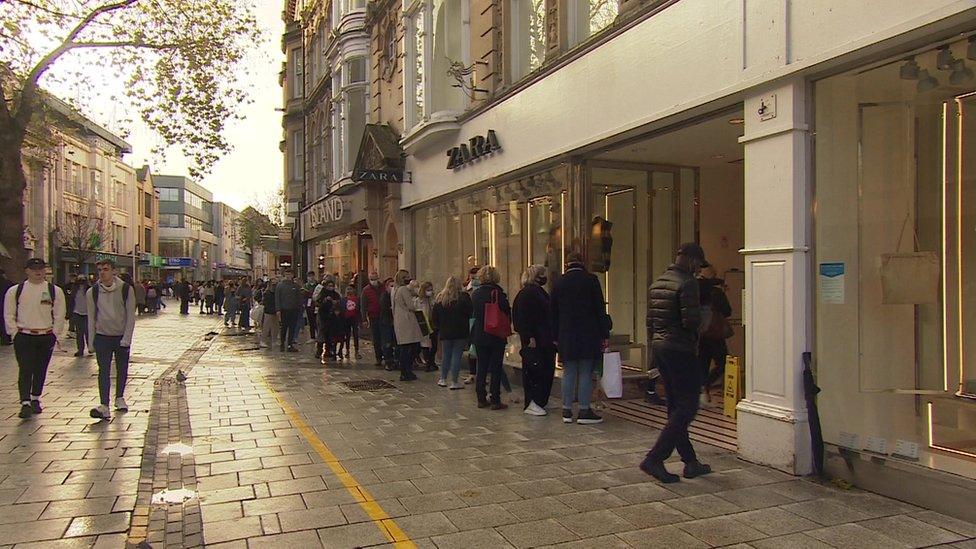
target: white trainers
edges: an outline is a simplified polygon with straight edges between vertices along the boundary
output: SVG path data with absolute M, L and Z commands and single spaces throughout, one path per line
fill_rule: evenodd
M 100 405 L 90 410 L 90 416 L 93 418 L 105 420 L 111 420 L 111 413 L 108 407 L 104 405 Z
M 459 390 L 464 389 L 464 385 L 462 383 L 454 382 L 449 386 L 450 391 L 451 390 Z
M 447 380 L 439 379 L 437 381 L 437 385 L 441 387 L 447 387 L 448 385 L 446 381 Z
M 128 407 L 126 402 L 123 397 L 117 397 L 115 400 L 115 408 L 117 411 L 126 412 L 128 411 Z
M 469 384 L 474 382 L 475 380 L 475 376 L 469 374 L 464 378 L 463 383 L 465 384 Z
M 548 414 L 548 412 L 533 401 L 526 407 L 523 413 L 534 416 L 544 416 Z

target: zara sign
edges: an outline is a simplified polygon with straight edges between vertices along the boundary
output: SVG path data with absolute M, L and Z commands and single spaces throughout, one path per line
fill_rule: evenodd
M 332 197 L 322 202 L 312 205 L 309 210 L 309 221 L 311 227 L 316 228 L 331 223 L 335 223 L 341 221 L 345 212 L 345 208 L 341 197 Z
M 446 169 L 454 170 L 462 167 L 482 157 L 492 154 L 501 149 L 497 136 L 494 130 L 489 130 L 485 136 L 476 136 L 469 139 L 468 143 L 462 144 L 447 151 L 447 156 L 450 158 Z

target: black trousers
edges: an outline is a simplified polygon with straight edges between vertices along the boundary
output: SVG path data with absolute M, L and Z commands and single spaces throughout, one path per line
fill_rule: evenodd
M 412 343 L 408 344 L 397 344 L 397 357 L 399 369 L 401 373 L 401 379 L 407 378 L 413 376 L 413 364 L 416 359 L 420 349 L 419 343 Z
M 711 385 L 724 376 L 725 363 L 728 352 L 728 348 L 725 340 L 716 340 L 701 338 L 699 345 L 699 357 L 701 362 L 703 383 L 706 387 Z M 714 362 L 715 368 L 710 370 L 712 362 Z
M 111 336 L 96 334 L 92 345 L 95 349 L 98 368 L 99 391 L 100 403 L 105 406 L 109 406 L 111 386 L 111 367 L 114 358 L 116 369 L 116 383 L 115 398 L 124 398 L 124 392 L 127 381 L 130 356 L 130 348 L 121 346 L 122 336 Z
M 547 406 L 551 393 L 555 370 L 555 360 L 556 350 L 552 348 L 533 348 L 523 347 L 520 352 L 522 359 L 522 375 L 524 394 L 524 408 L 532 402 L 543 408 Z
M 180 314 L 185 315 L 189 314 L 189 306 L 190 302 L 188 298 L 185 299 L 181 298 L 180 303 Z
M 88 320 L 87 315 L 81 315 L 73 312 L 72 316 L 76 330 L 76 340 L 78 353 L 84 353 L 86 349 L 86 343 L 88 335 Z
M 436 331 L 429 335 L 430 338 L 431 346 L 429 347 L 422 348 L 422 352 L 425 366 L 430 367 L 436 367 L 436 356 L 438 348 L 438 334 Z
M 18 333 L 13 340 L 15 355 L 19 367 L 18 384 L 19 394 L 21 402 L 29 401 L 31 396 L 38 397 L 42 395 L 48 367 L 55 344 L 55 338 L 54 334 L 40 335 L 33 335 Z
M 310 333 L 310 339 L 316 340 L 318 320 L 315 307 L 311 306 L 312 307 L 305 307 L 305 312 L 307 319 L 309 327 Z
M 487 402 L 490 391 L 490 402 L 495 403 L 500 403 L 500 394 L 503 374 L 503 364 L 505 345 L 504 343 L 489 345 L 476 345 L 477 360 L 476 393 L 479 402 Z M 490 373 L 490 387 L 486 387 L 486 382 Z
M 283 346 L 287 345 L 291 346 L 297 343 L 298 333 L 298 318 L 301 313 L 298 309 L 284 309 L 280 311 L 281 315 L 280 338 L 280 345 Z
M 684 463 L 696 462 L 697 458 L 689 438 L 688 428 L 698 412 L 701 383 L 701 366 L 698 358 L 694 353 L 671 350 L 659 349 L 653 351 L 653 363 L 658 369 L 664 382 L 667 400 L 668 420 L 657 441 L 647 455 L 648 459 L 664 462 L 676 449 Z

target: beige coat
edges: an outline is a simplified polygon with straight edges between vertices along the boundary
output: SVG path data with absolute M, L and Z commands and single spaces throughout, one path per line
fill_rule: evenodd
M 418 310 L 417 299 L 408 286 L 400 286 L 395 288 L 392 301 L 394 328 L 397 345 L 419 343 L 422 339 L 422 333 L 414 311 Z

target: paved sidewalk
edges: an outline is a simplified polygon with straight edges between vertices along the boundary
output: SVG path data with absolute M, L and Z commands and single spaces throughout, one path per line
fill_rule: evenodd
M 17 419 L 16 370 L 9 347 L 0 351 L 7 382 L 0 390 L 0 545 L 23 547 L 123 547 L 146 538 L 151 546 L 263 547 L 354 547 L 377 546 L 454 548 L 563 546 L 568 547 L 918 547 L 942 544 L 976 548 L 976 526 L 872 494 L 823 486 L 738 460 L 730 453 L 700 444 L 699 454 L 718 471 L 710 476 L 663 487 L 635 468 L 656 433 L 613 417 L 599 426 L 564 425 L 556 414 L 541 419 L 522 415 L 518 404 L 503 413 L 476 409 L 473 389 L 451 391 L 435 386 L 433 374 L 419 373 L 421 380 L 405 384 L 364 361 L 323 367 L 305 350 L 297 355 L 257 349 L 254 338 L 224 331 L 210 342 L 204 336 L 218 319 L 194 314 L 182 318 L 174 312 L 138 321 L 128 395 L 131 411 L 103 424 L 87 417 L 97 398 L 94 358 L 57 357 L 52 365 L 42 415 L 26 422 Z M 143 503 L 154 494 L 183 487 L 192 490 L 188 503 Z M 359 391 L 354 382 L 387 381 L 389 388 Z M 186 383 L 175 383 L 174 369 L 188 369 Z

